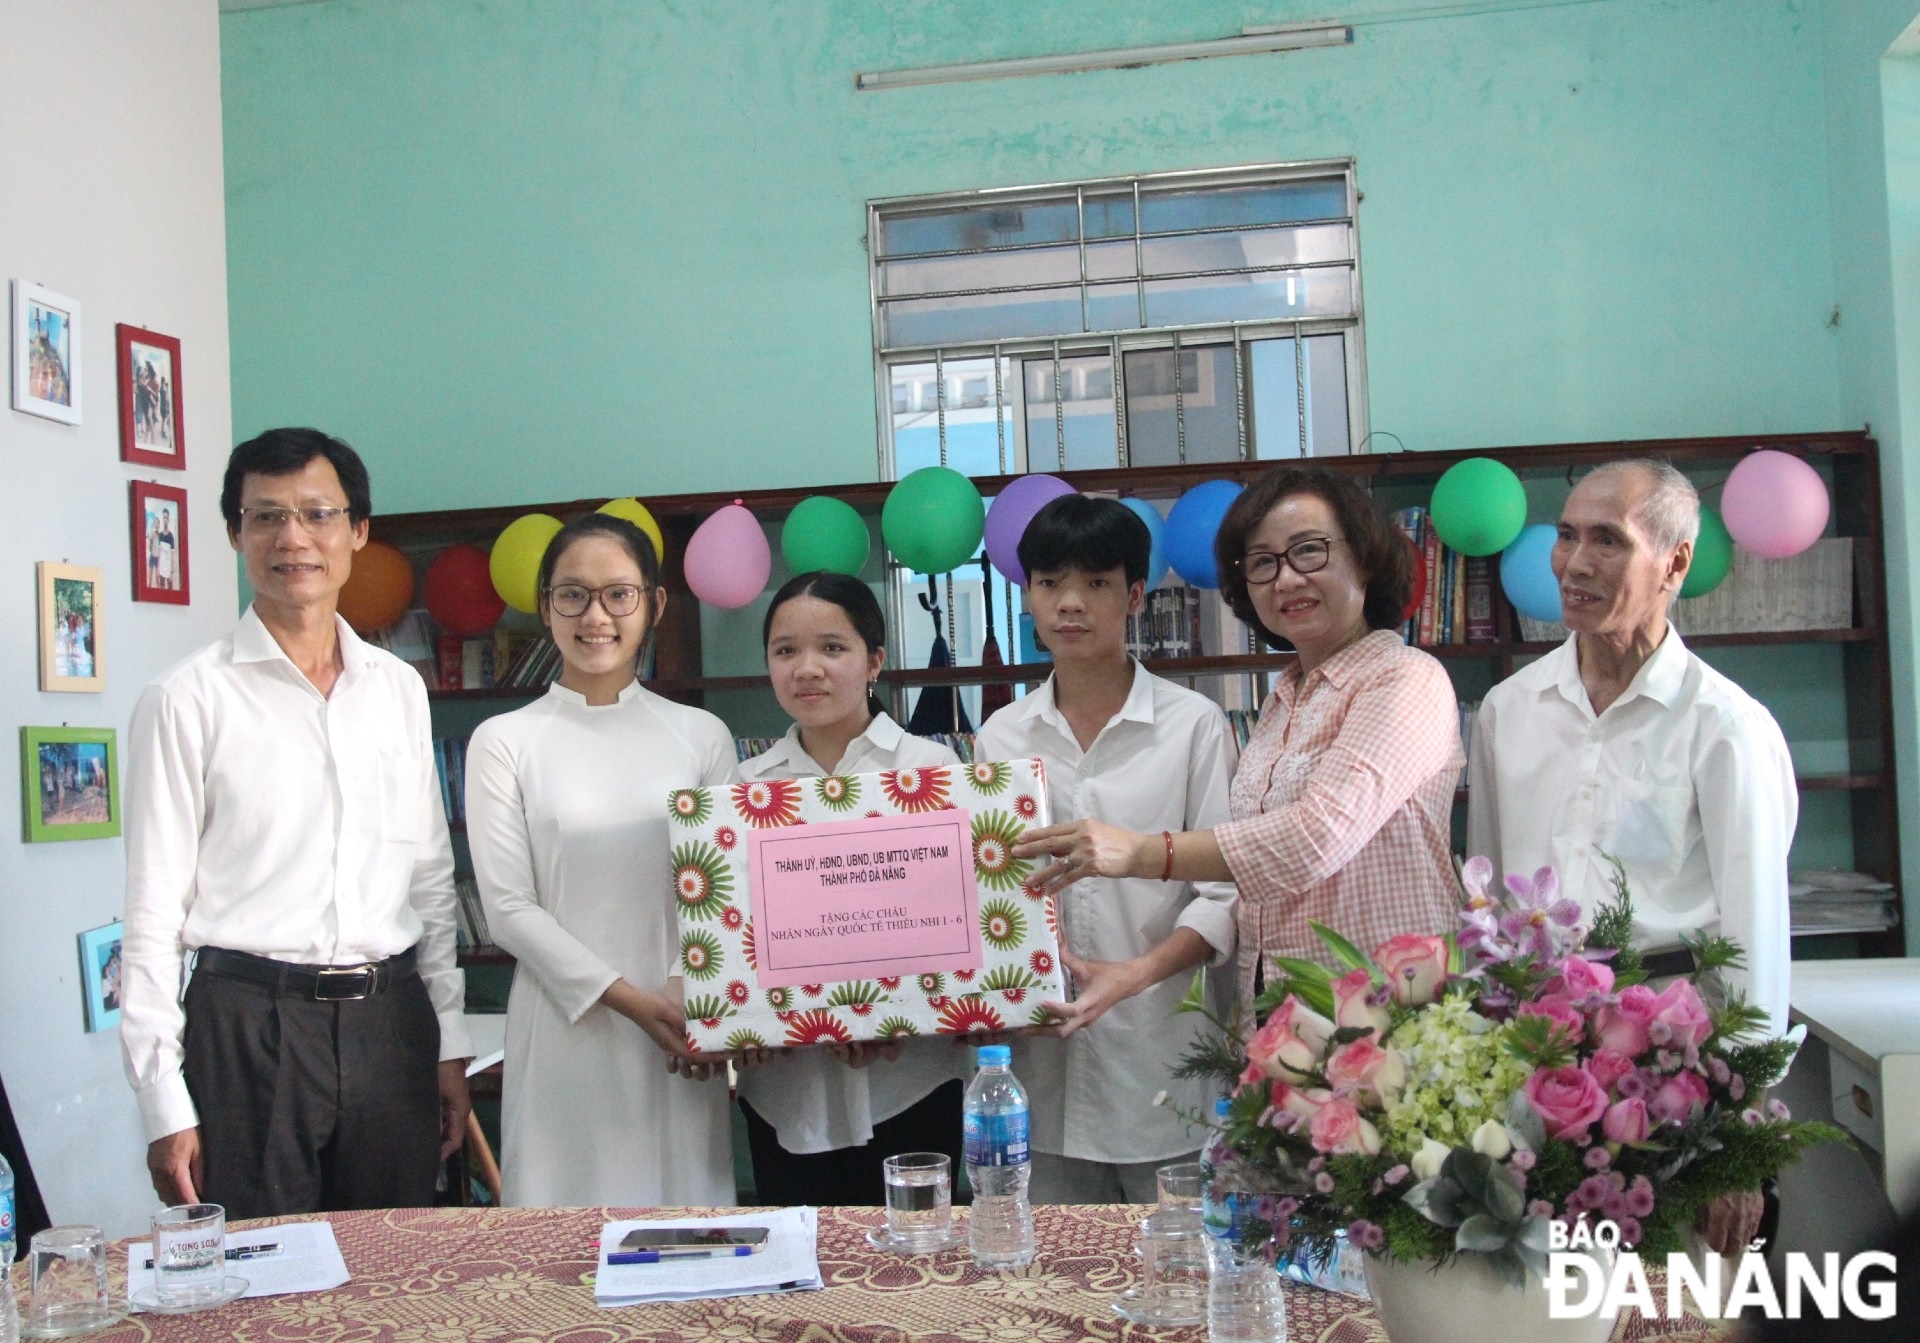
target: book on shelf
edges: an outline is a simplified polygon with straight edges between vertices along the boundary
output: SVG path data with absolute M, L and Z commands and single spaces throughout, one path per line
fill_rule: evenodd
M 1736 547 L 1728 576 L 1709 593 L 1675 602 L 1671 614 L 1672 625 L 1684 637 L 1692 635 L 1745 634 L 1852 628 L 1854 624 L 1854 538 L 1830 537 L 1819 540 L 1804 553 L 1784 559 L 1768 560 Z M 1521 639 L 1530 642 L 1561 642 L 1568 632 L 1560 622 L 1540 621 L 1521 615 L 1518 623 Z
M 1126 649 L 1131 656 L 1142 658 L 1186 657 L 1200 655 L 1205 649 L 1204 635 L 1203 598 L 1200 590 L 1184 585 L 1176 584 L 1148 590 L 1139 612 L 1127 618 Z
M 469 874 L 456 876 L 454 885 L 455 897 L 456 941 L 461 950 L 492 946 L 482 903 L 475 878 Z
M 464 825 L 464 764 L 469 738 L 461 737 L 435 738 L 432 745 L 445 815 L 450 828 Z
M 1899 925 L 1899 892 L 1892 884 L 1860 872 L 1820 869 L 1795 869 L 1789 872 L 1788 898 L 1792 936 L 1846 933 L 1873 933 L 1887 931 Z

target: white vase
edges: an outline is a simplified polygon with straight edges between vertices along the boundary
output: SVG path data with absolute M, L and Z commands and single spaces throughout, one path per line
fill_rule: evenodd
M 1437 1269 L 1430 1263 L 1397 1264 L 1370 1254 L 1365 1259 L 1366 1282 L 1375 1308 L 1392 1343 L 1607 1343 L 1616 1320 L 1596 1314 L 1586 1318 L 1553 1320 L 1549 1316 L 1549 1295 L 1542 1279 L 1529 1274 L 1525 1288 L 1516 1288 L 1492 1269 L 1485 1255 L 1468 1253 Z M 1574 1299 L 1587 1295 L 1583 1289 Z

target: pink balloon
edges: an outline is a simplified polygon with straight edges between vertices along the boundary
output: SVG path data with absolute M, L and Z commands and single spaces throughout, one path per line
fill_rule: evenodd
M 1795 455 L 1775 450 L 1759 450 L 1744 458 L 1731 472 L 1723 490 L 1721 512 L 1729 533 L 1742 548 L 1763 558 L 1780 559 L 1799 554 L 1811 546 L 1823 534 L 1829 517 L 1830 501 L 1825 482 L 1811 465 Z
M 717 510 L 699 526 L 688 541 L 683 566 L 688 585 L 699 600 L 722 609 L 735 609 L 749 604 L 765 589 L 771 568 L 771 556 L 765 533 L 751 512 L 737 502 Z

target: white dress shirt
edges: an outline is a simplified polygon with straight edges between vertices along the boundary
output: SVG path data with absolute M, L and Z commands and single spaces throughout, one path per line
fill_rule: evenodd
M 1789 980 L 1788 854 L 1799 810 L 1794 770 L 1782 732 L 1765 707 L 1689 651 L 1672 627 L 1617 701 L 1596 717 L 1579 673 L 1575 636 L 1490 691 L 1478 712 L 1470 755 L 1468 853 L 1488 855 L 1499 873 L 1529 874 L 1548 863 L 1558 870 L 1562 892 L 1578 901 L 1588 916 L 1612 898 L 1610 854 L 1626 868 L 1636 915 L 1636 940 L 1642 951 L 1677 949 L 1683 933 L 1718 932 L 1743 946 L 1747 970 L 1726 977 L 1770 1016 L 1773 1034 L 1786 1030 Z
M 434 763 L 427 696 L 419 674 L 389 653 L 364 643 L 336 616 L 342 671 L 329 696 L 320 695 L 249 607 L 232 633 L 164 672 L 146 688 L 132 716 L 126 772 L 126 889 L 122 1048 L 151 1141 L 199 1123 L 182 1074 L 184 1015 L 180 1002 L 185 952 L 211 946 L 302 964 L 349 964 L 381 959 L 417 946 L 418 968 L 440 1020 L 442 1060 L 471 1056 L 462 1016 L 465 978 L 456 966 L 452 857 Z
M 1054 679 L 993 715 L 976 738 L 975 759 L 989 761 L 1037 757 L 1044 762 L 1054 823 L 1090 818 L 1149 834 L 1207 829 L 1227 821 L 1233 757 L 1224 715 L 1212 700 L 1150 674 L 1136 661 L 1133 684 L 1123 706 L 1084 753 L 1056 702 Z M 1188 1046 L 1210 1028 L 1198 1015 L 1174 1016 L 1190 977 L 1179 973 L 1113 1007 L 1097 1021 L 1068 1038 L 1026 1037 L 1014 1042 L 1014 1069 L 1031 1096 L 1031 1145 L 1035 1151 L 1092 1161 L 1126 1165 L 1192 1154 L 1202 1139 L 1170 1108 L 1154 1108 L 1152 1098 L 1163 1089 L 1187 1112 L 1209 1114 L 1216 1089 L 1208 1079 L 1175 1080 L 1172 1073 Z M 1062 944 L 1082 959 L 1109 962 L 1131 959 L 1153 949 L 1182 927 L 1191 928 L 1211 946 L 1210 967 L 1229 965 L 1236 943 L 1236 890 L 1230 883 L 1163 882 L 1150 878 L 1082 878 L 1058 896 Z
M 668 1073 L 663 1052 L 632 1022 L 598 1001 L 618 977 L 642 989 L 663 991 L 679 967 L 668 801 L 673 789 L 725 785 L 735 778 L 735 750 L 729 730 L 711 713 L 665 700 L 634 681 L 609 705 L 589 705 L 581 694 L 555 683 L 538 701 L 481 723 L 470 740 L 466 769 L 467 834 L 487 921 L 495 941 L 519 960 L 507 1010 L 501 1165 L 507 1206 L 731 1206 L 735 1201 L 725 1076 L 696 1081 Z
M 816 1153 L 869 1143 L 874 1126 L 898 1115 L 946 1082 L 970 1075 L 971 1054 L 952 1039 L 929 1037 L 903 1042 L 899 1057 L 854 1069 L 819 1047 L 794 1050 L 738 1072 L 738 1094 L 775 1130 L 782 1148 L 796 1154 Z M 851 743 L 831 774 L 842 775 L 961 765 L 953 750 L 908 732 L 883 712 Z M 742 778 L 749 781 L 820 777 L 830 774 L 804 750 L 795 724 L 777 745 L 740 765 Z

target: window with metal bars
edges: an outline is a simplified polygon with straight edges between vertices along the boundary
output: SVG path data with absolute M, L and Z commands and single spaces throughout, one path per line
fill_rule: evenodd
M 1364 439 L 1364 368 L 1353 165 L 1337 161 L 1179 173 L 873 202 L 868 213 L 882 475 L 895 479 L 925 465 L 944 464 L 971 475 L 1346 454 Z M 965 568 L 949 581 L 946 633 L 956 662 L 975 661 L 988 599 L 1004 594 L 1009 626 L 1017 623 L 1018 593 Z M 893 584 L 896 616 L 915 609 L 919 575 L 899 574 Z

